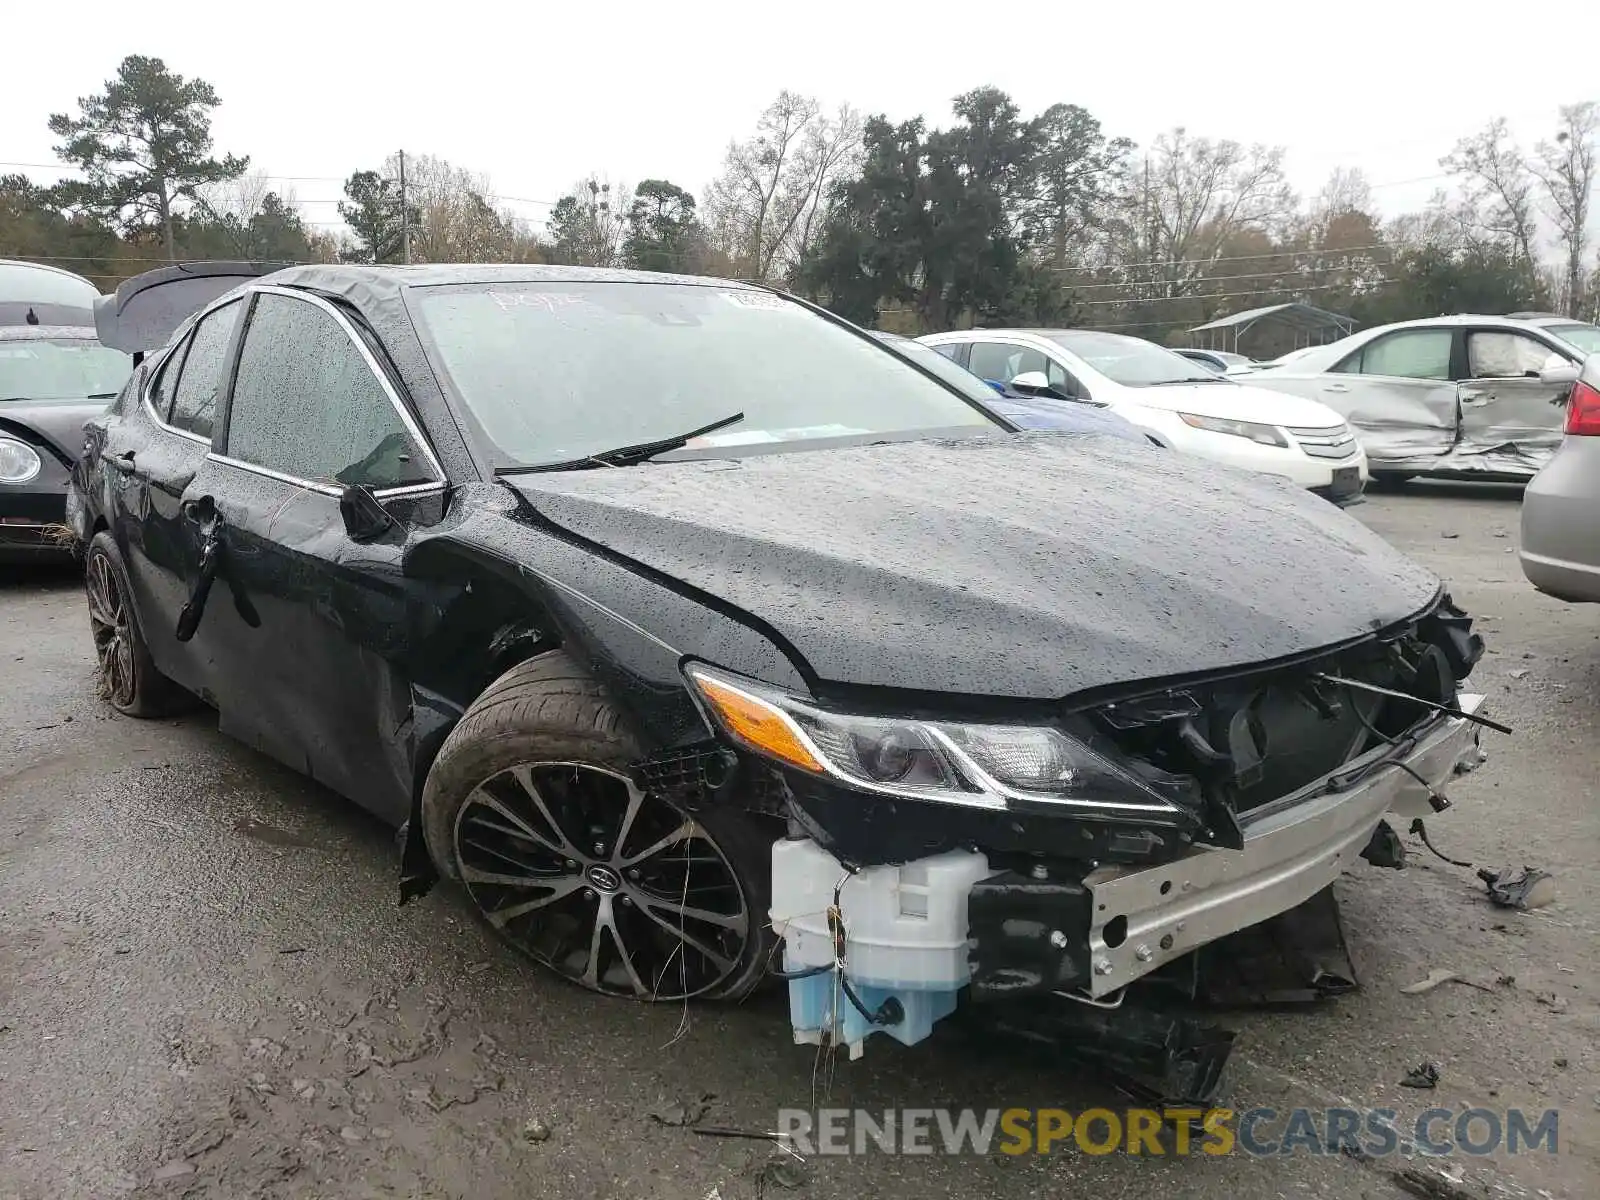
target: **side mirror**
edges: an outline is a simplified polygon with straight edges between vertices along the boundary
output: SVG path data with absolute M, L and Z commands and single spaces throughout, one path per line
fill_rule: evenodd
M 360 543 L 373 541 L 380 537 L 396 524 L 394 520 L 374 495 L 371 489 L 363 485 L 348 485 L 340 494 L 339 507 L 347 534 L 353 541 Z
M 1540 382 L 1545 385 L 1566 387 L 1575 384 L 1578 380 L 1580 372 L 1576 365 L 1564 363 L 1560 365 L 1547 368 L 1541 371 L 1538 376 Z
M 1019 374 L 1010 381 L 1010 386 L 1017 391 L 1030 394 L 1049 393 L 1053 391 L 1045 373 L 1041 371 L 1027 371 Z

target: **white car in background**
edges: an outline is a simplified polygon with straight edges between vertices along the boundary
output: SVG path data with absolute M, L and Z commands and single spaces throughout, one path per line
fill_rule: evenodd
M 988 329 L 929 334 L 919 339 L 984 379 L 1063 404 L 1086 403 L 1104 407 L 1138 426 L 1163 446 L 1233 466 L 1283 476 L 1335 502 L 1348 503 L 1360 497 L 1369 478 L 1365 455 L 1343 417 L 1316 401 L 1242 385 L 1143 339 L 1101 331 Z
M 1417 476 L 1517 482 L 1532 479 L 1561 443 L 1566 399 L 1588 345 L 1600 340 L 1600 329 L 1563 318 L 1530 313 L 1505 317 L 1467 314 L 1421 319 L 1372 328 L 1237 377 L 1245 384 L 1317 400 L 1344 416 L 1356 432 L 1379 482 L 1399 483 Z

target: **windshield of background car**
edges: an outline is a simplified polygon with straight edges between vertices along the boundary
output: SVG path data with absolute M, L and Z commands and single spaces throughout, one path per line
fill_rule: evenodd
M 132 370 L 131 356 L 88 339 L 52 338 L 32 338 L 24 340 L 0 340 L 0 399 L 53 400 L 81 400 L 91 398 L 112 398 L 121 390 Z
M 1048 335 L 1050 339 L 1117 384 L 1132 387 L 1140 387 L 1196 380 L 1217 380 L 1219 376 L 1187 358 L 1149 342 L 1128 336 L 1087 331 L 1067 331 Z
M 1549 325 L 1545 326 L 1546 331 L 1587 353 L 1600 352 L 1600 326 L 1581 323 Z
M 880 345 L 771 293 L 703 285 L 609 282 L 551 282 L 424 287 L 411 293 L 434 353 L 504 466 L 529 467 L 572 460 L 612 449 L 680 435 L 742 411 L 745 420 L 689 443 L 690 447 L 788 442 L 937 430 L 998 428 L 992 418 Z

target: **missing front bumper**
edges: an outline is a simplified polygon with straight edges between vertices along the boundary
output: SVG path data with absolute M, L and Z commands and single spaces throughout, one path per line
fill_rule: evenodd
M 1430 801 L 1463 766 L 1478 762 L 1478 727 L 1461 717 L 1441 715 L 1416 735 L 1414 749 L 1403 759 L 1376 769 L 1342 788 L 1330 789 L 1330 780 L 1350 777 L 1364 764 L 1361 759 L 1244 821 L 1244 846 L 1239 851 L 1197 847 L 1175 862 L 1147 868 L 1100 868 L 1083 880 L 1091 895 L 1093 916 L 1089 937 L 1091 969 L 1087 990 L 1096 998 L 1108 995 L 1173 960 L 1219 938 L 1291 909 L 1330 884 L 1358 858 L 1384 814 L 1417 815 L 1434 812 Z M 1484 701 L 1479 695 L 1461 696 L 1461 710 L 1475 714 Z M 1392 752 L 1386 746 L 1367 756 L 1375 762 Z

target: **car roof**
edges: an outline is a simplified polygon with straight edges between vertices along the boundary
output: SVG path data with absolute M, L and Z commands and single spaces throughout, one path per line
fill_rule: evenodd
M 398 293 L 401 289 L 470 284 L 557 283 L 669 283 L 755 291 L 764 290 L 751 284 L 716 278 L 635 270 L 558 265 L 465 263 L 461 264 L 369 265 L 357 264 L 310 264 L 291 267 L 261 277 L 258 282 L 323 290 L 330 284 L 345 285 L 359 284 L 375 293 L 385 292 Z
M 97 340 L 97 334 L 94 329 L 80 326 L 68 326 L 25 325 L 21 326 L 0 326 L 0 342 L 12 342 L 36 340 Z

